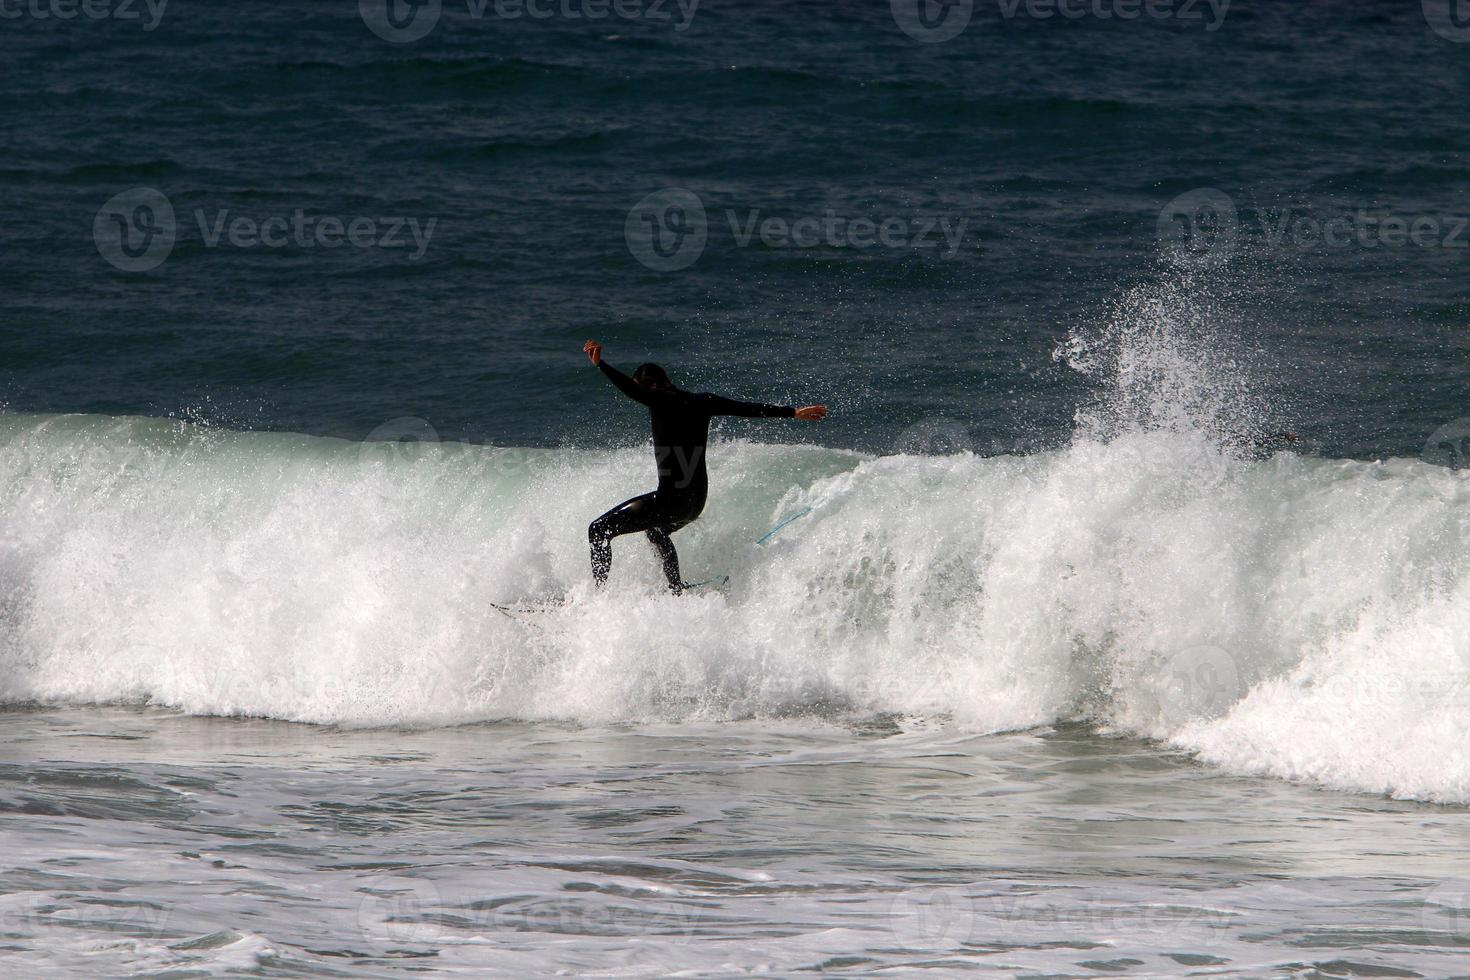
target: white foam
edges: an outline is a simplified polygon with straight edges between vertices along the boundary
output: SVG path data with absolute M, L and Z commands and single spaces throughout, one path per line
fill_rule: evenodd
M 589 589 L 584 525 L 608 505 L 643 488 L 648 452 L 373 446 L 299 436 L 216 432 L 160 421 L 8 416 L 0 420 L 0 546 L 1 696 L 7 701 L 146 701 L 194 711 L 356 725 L 451 723 L 502 717 L 633 722 L 890 711 L 992 732 L 1079 718 L 1181 744 L 1228 768 L 1431 800 L 1470 800 L 1465 734 L 1470 728 L 1470 557 L 1465 476 L 1419 463 L 1236 458 L 1188 432 L 1141 431 L 1033 457 L 872 457 L 814 448 L 729 444 L 712 449 L 715 491 L 704 519 L 677 535 L 689 579 L 730 572 L 729 593 L 669 597 L 645 541 L 619 538 L 612 585 L 600 596 Z M 511 619 L 487 603 L 570 590 L 564 609 Z M 751 543 L 783 514 L 804 505 L 815 509 L 761 548 Z

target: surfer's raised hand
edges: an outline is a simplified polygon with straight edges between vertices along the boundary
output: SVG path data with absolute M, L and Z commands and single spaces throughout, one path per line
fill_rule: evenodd
M 801 407 L 795 408 L 795 418 L 802 420 L 819 421 L 825 418 L 828 408 L 824 405 L 810 405 Z
M 594 367 L 600 365 L 601 357 L 601 344 L 593 340 L 589 339 L 584 344 L 583 350 Z

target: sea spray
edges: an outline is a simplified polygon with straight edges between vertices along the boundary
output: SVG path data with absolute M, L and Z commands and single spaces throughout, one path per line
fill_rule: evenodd
M 1071 331 L 1053 356 L 1093 381 L 1094 397 L 1079 406 L 1075 420 L 1075 438 L 1104 442 L 1128 432 L 1159 430 L 1201 437 L 1224 449 L 1254 445 L 1272 432 L 1279 417 L 1279 386 L 1266 365 L 1264 355 L 1248 343 L 1246 335 L 1263 315 L 1245 270 L 1234 266 L 1219 271 L 1176 271 L 1125 290 L 1110 299 L 1099 318 Z
M 731 570 L 729 592 L 676 598 L 661 590 L 656 563 L 638 538 L 619 539 L 611 587 L 599 595 L 587 586 L 584 525 L 609 499 L 638 490 L 646 476 L 645 450 L 535 450 L 439 445 L 380 458 L 357 443 L 292 435 L 214 431 L 158 420 L 8 416 L 1 419 L 0 692 L 6 701 L 151 702 L 202 714 L 241 714 L 345 725 L 447 724 L 505 717 L 633 722 L 809 715 L 925 717 L 984 732 L 1078 720 L 1177 743 L 1227 767 L 1428 799 L 1466 799 L 1467 634 L 1460 611 L 1469 585 L 1465 475 L 1403 459 L 1380 464 L 1301 458 L 1237 459 L 1186 432 L 1137 432 L 1030 456 L 873 457 L 822 448 L 730 443 L 715 447 L 720 472 L 706 517 L 679 535 L 688 571 Z M 531 625 L 500 615 L 486 602 L 566 593 L 565 605 Z M 784 512 L 806 505 L 814 511 L 761 548 L 750 541 Z M 1214 453 L 1212 489 L 1203 494 L 1192 458 Z

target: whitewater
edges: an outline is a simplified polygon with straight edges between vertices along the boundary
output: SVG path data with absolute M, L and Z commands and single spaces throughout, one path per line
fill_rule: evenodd
M 0 691 L 5 704 L 145 704 L 201 715 L 244 716 L 351 727 L 429 727 L 504 720 L 572 722 L 587 725 L 884 718 L 975 733 L 1020 731 L 1075 721 L 1160 742 L 1228 771 L 1436 803 L 1470 802 L 1470 548 L 1470 474 L 1412 459 L 1338 460 L 1231 445 L 1204 431 L 1154 426 L 1101 436 L 1080 429 L 1068 446 L 1027 456 L 875 455 L 819 447 L 728 441 L 711 447 L 712 494 L 704 517 L 676 537 L 689 580 L 730 575 L 725 589 L 671 597 L 642 538 L 618 539 L 610 587 L 590 590 L 584 525 L 611 503 L 647 488 L 648 449 L 524 449 L 439 442 L 424 420 L 396 419 L 369 442 L 215 428 L 162 419 L 10 415 L 0 417 Z M 490 604 L 552 597 L 550 612 L 509 617 Z M 753 541 L 790 512 L 812 510 L 759 547 Z
M 1068 431 L 1027 452 L 977 452 L 964 425 L 936 416 L 909 425 L 886 452 L 752 442 L 733 424 L 710 445 L 711 496 L 703 517 L 676 535 L 686 579 L 729 582 L 672 597 L 646 540 L 618 538 L 609 587 L 591 588 L 585 525 L 610 505 L 650 486 L 649 446 L 529 448 L 449 441 L 422 417 L 388 419 L 362 442 L 155 418 L 0 413 L 0 811 L 11 861 L 0 869 L 0 954 L 18 975 L 222 975 L 779 975 L 927 970 L 1025 976 L 1448 976 L 1460 973 L 1470 930 L 1470 867 L 1460 846 L 1470 789 L 1467 510 L 1470 482 L 1453 442 L 1467 424 L 1435 420 L 1422 458 L 1344 459 L 1319 455 L 1310 431 L 1286 438 L 1293 412 L 1263 357 L 1230 332 L 1236 296 L 1183 275 L 1123 293 L 1090 328 L 1069 333 L 1054 356 L 1093 385 Z

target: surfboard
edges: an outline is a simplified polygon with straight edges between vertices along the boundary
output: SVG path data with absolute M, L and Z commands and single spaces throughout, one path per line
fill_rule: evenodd
M 797 520 L 812 513 L 813 508 L 805 507 L 789 514 L 782 519 L 773 527 L 754 542 L 758 546 L 762 546 L 779 532 Z M 686 586 L 686 590 L 703 586 L 723 587 L 731 580 L 728 574 L 702 582 Z
M 760 545 L 764 544 L 780 531 L 798 519 L 812 513 L 813 507 L 805 507 L 785 517 L 766 533 L 756 540 L 755 544 Z

